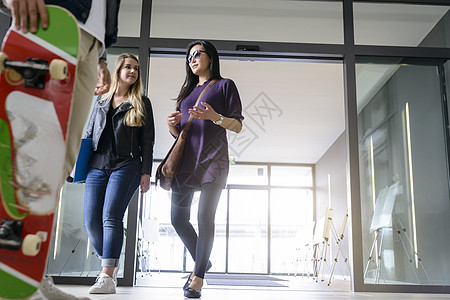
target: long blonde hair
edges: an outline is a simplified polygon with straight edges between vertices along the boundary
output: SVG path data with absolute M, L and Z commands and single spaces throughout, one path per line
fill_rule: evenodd
M 131 85 L 128 91 L 125 96 L 125 101 L 129 102 L 133 106 L 134 107 L 126 112 L 124 119 L 124 123 L 128 126 L 135 126 L 139 127 L 145 125 L 145 118 L 146 112 L 144 104 L 142 98 L 142 86 L 140 68 L 139 68 L 138 72 L 138 77 L 135 83 Z M 113 74 L 112 73 L 111 86 L 109 92 L 105 94 L 102 98 L 112 98 L 114 95 L 118 87 L 121 69 L 124 63 L 126 58 L 131 58 L 139 63 L 137 57 L 132 54 L 126 53 L 122 53 L 116 61 Z

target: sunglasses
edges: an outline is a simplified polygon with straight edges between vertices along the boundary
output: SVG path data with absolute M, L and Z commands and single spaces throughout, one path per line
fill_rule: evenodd
M 191 63 L 193 59 L 199 59 L 199 56 L 200 58 L 202 52 L 204 53 L 208 53 L 205 51 L 201 50 L 197 50 L 195 51 L 187 57 L 187 62 L 190 63 Z

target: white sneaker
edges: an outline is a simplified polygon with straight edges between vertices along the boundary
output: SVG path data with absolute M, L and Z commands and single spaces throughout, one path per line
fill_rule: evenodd
M 100 273 L 96 280 L 96 283 L 89 289 L 89 293 L 94 294 L 111 294 L 116 293 L 115 284 L 114 280 L 108 275 L 104 273 Z
M 55 285 L 51 277 L 49 276 L 45 276 L 41 282 L 38 292 L 30 299 L 37 299 L 60 300 L 89 300 L 89 298 L 79 298 L 75 296 L 65 292 L 57 287 Z
M 42 295 L 42 294 L 39 290 L 39 289 L 29 298 L 27 299 L 30 300 L 47 300 L 47 298 Z

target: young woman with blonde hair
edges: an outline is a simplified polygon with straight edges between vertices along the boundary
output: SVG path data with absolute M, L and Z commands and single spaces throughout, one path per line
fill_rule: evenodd
M 112 77 L 111 89 L 105 96 L 99 97 L 95 105 L 87 128 L 86 137 L 92 139 L 92 146 L 93 154 L 89 162 L 89 167 L 85 187 L 84 214 L 84 223 L 89 238 L 97 254 L 101 259 L 102 270 L 95 283 L 89 290 L 90 293 L 98 293 L 107 294 L 116 292 L 118 263 L 123 243 L 123 219 L 125 211 L 133 195 L 139 186 L 142 194 L 149 190 L 153 154 L 154 134 L 154 124 L 152 108 L 149 99 L 142 94 L 142 86 L 138 59 L 132 54 L 123 54 L 117 59 Z

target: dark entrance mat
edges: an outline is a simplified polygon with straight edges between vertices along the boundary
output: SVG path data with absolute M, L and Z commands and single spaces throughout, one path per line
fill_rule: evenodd
M 205 278 L 208 285 L 217 285 L 240 286 L 250 286 L 273 287 L 287 287 L 275 281 L 287 281 L 274 277 L 265 275 L 243 274 L 218 274 L 210 273 L 205 275 Z
M 210 279 L 206 278 L 206 281 L 208 285 L 216 285 L 237 286 L 250 286 L 271 287 L 286 287 L 286 286 L 274 281 L 268 280 L 254 280 L 232 279 Z

